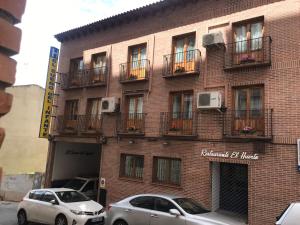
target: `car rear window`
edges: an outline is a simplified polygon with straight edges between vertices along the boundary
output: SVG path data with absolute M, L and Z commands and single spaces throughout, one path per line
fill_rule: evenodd
M 32 191 L 31 193 L 30 191 L 29 198 L 29 199 L 40 200 L 41 200 L 44 194 L 44 191 Z
M 279 221 L 280 219 L 290 206 L 290 203 L 282 212 L 279 216 L 276 217 L 276 221 Z

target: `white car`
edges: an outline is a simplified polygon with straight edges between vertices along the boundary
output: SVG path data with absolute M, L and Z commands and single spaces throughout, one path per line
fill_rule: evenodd
M 116 203 L 109 205 L 107 213 L 107 225 L 245 225 L 245 221 L 234 219 L 229 215 L 225 213 L 211 212 L 203 207 L 203 206 L 194 200 L 189 198 L 168 195 L 148 194 L 143 194 L 129 197 Z
M 276 218 L 276 225 L 298 225 L 300 220 L 300 202 L 294 202 L 296 203 L 291 203 L 281 214 L 281 215 Z
M 74 177 L 76 178 L 72 179 L 66 183 L 63 187 L 66 188 L 68 188 L 76 190 L 82 193 L 91 199 L 96 201 L 97 197 L 98 185 L 98 178 L 96 177 Z
M 19 225 L 26 225 L 29 221 L 38 223 L 56 225 L 104 225 L 105 221 L 105 215 L 104 209 L 101 205 L 75 190 L 62 188 L 53 189 L 39 189 L 30 191 L 19 204 L 17 216 Z

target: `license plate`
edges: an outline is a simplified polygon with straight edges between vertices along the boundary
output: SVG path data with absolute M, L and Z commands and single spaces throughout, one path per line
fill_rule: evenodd
M 103 217 L 97 217 L 99 218 L 95 218 L 91 219 L 91 222 L 99 222 L 103 221 Z

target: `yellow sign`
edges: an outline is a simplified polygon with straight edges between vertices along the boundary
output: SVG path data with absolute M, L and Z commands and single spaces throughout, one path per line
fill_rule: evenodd
M 56 74 L 59 51 L 56 47 L 51 47 L 50 52 L 48 68 L 46 85 L 43 105 L 43 109 L 41 119 L 40 129 L 39 136 L 41 138 L 48 138 L 50 125 L 52 108 L 53 102 L 54 93 L 55 83 Z

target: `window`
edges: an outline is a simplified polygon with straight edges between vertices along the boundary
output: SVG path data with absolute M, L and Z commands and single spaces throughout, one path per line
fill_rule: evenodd
M 45 192 L 44 197 L 43 195 L 42 201 L 49 202 L 53 200 L 57 201 L 56 200 L 56 199 L 54 195 L 55 194 L 53 194 L 50 192 Z
M 130 47 L 129 50 L 129 62 L 130 67 L 129 72 L 129 76 L 128 78 L 132 80 L 137 79 L 143 79 L 145 78 L 147 58 L 146 53 L 146 44 L 142 44 L 142 45 Z
M 178 209 L 174 204 L 169 201 L 165 199 L 156 197 L 155 200 L 155 210 L 167 213 L 169 213 L 170 209 L 175 209 L 179 210 Z
M 78 100 L 68 100 L 66 101 L 65 112 L 65 117 L 69 120 L 75 120 L 77 119 L 78 107 Z
M 88 98 L 87 105 L 87 110 L 86 114 L 89 115 L 97 115 L 101 114 L 101 98 L 90 98 L 89 100 Z
M 85 186 L 82 191 L 83 192 L 94 191 L 95 189 L 95 181 L 89 181 Z
M 257 61 L 262 60 L 263 54 L 262 50 L 263 46 L 264 26 L 263 22 L 263 18 L 257 18 L 259 19 L 254 19 L 244 22 L 240 22 L 233 25 L 233 33 L 235 45 L 234 48 L 235 59 L 235 63 L 248 63 Z
M 153 176 L 153 182 L 176 185 L 180 185 L 181 181 L 181 161 L 180 159 L 168 158 L 154 157 Z
M 174 73 L 193 71 L 195 67 L 195 34 L 191 34 L 183 36 L 173 38 L 174 65 L 173 67 Z
M 84 65 L 83 60 L 83 58 L 81 57 L 79 58 L 71 59 L 70 64 L 70 71 L 71 73 L 75 73 L 79 71 L 83 70 Z
M 143 197 L 138 197 L 131 200 L 130 203 L 132 206 L 142 208 L 153 210 L 154 208 L 154 198 L 150 196 L 141 196 Z
M 144 124 L 143 105 L 143 96 L 127 96 L 127 100 L 126 98 L 127 104 L 127 108 L 126 110 L 127 112 L 125 116 L 125 120 L 124 120 L 127 131 L 134 132 L 143 132 Z
M 234 122 L 233 127 L 236 132 L 242 132 L 255 133 L 258 135 L 263 134 L 264 130 L 264 106 L 263 108 L 264 102 L 264 91 L 263 86 L 255 86 L 251 87 L 246 87 L 236 88 L 234 91 L 234 105 L 235 109 L 234 118 Z
M 42 200 L 43 194 L 44 196 L 44 191 L 33 191 L 35 192 L 31 192 L 29 196 L 30 199 L 39 200 L 39 201 Z
M 169 132 L 173 132 L 178 133 L 184 135 L 191 135 L 193 132 L 193 111 L 192 113 L 193 105 L 193 93 L 190 91 L 185 91 L 181 92 L 175 92 L 170 94 L 170 118 L 168 122 Z
M 91 75 L 92 73 L 92 83 L 103 82 L 105 81 L 105 77 L 104 77 L 106 73 L 106 53 L 98 53 L 100 54 L 96 54 L 92 55 L 91 70 L 92 70 Z
M 143 177 L 144 159 L 144 157 L 139 155 L 133 155 L 121 154 L 120 173 L 120 177 L 124 177 L 138 179 L 142 179 Z

